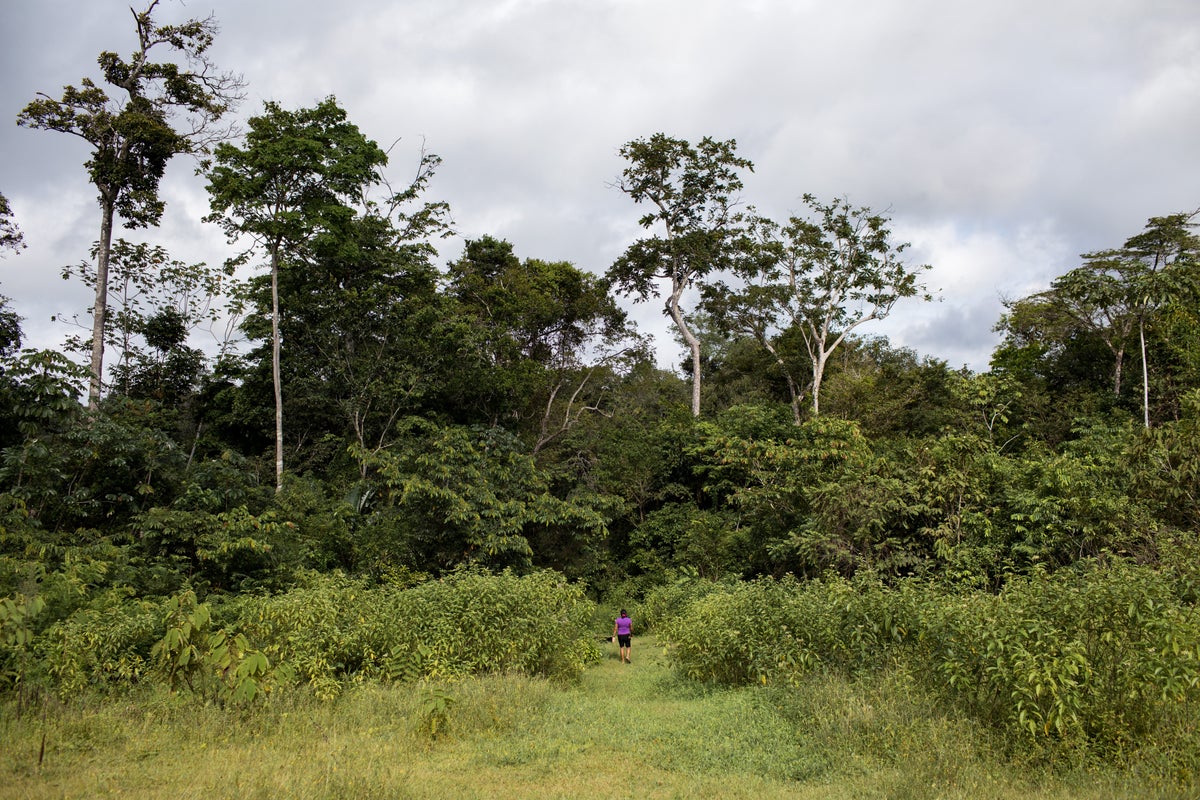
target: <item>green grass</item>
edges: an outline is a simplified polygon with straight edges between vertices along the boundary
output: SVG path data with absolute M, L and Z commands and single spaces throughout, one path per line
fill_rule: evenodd
M 644 637 L 635 641 L 633 665 L 621 665 L 612 652 L 576 684 L 566 686 L 517 676 L 488 676 L 441 687 L 452 697 L 441 735 L 429 736 L 429 687 L 361 685 L 328 704 L 293 691 L 252 712 L 226 711 L 155 691 L 136 698 L 81 703 L 40 715 L 17 716 L 11 707 L 0 720 L 0 798 L 338 798 L 829 798 L 1097 798 L 1180 798 L 1197 796 L 1188 786 L 1156 786 L 1144 776 L 1097 767 L 1050 768 L 1041 760 L 996 757 L 991 739 L 971 723 L 939 713 L 902 672 L 860 683 L 823 675 L 791 688 L 706 689 L 674 678 L 661 651 Z M 36 763 L 44 732 L 46 745 L 42 764 Z

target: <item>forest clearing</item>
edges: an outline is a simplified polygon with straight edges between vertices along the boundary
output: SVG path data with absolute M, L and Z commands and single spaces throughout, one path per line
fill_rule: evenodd
M 4 721 L 3 798 L 298 798 L 579 798 L 862 798 L 1105 800 L 1188 797 L 1188 792 L 1099 767 L 1052 771 L 1036 765 L 997 762 L 988 753 L 990 740 L 975 726 L 940 713 L 903 677 L 856 684 L 833 676 L 817 678 L 788 697 L 761 688 L 707 689 L 672 678 L 656 640 L 637 639 L 634 663 L 623 666 L 610 651 L 573 686 L 510 675 L 475 678 L 446 687 L 455 698 L 443 733 L 432 739 L 423 721 L 422 692 L 412 687 L 362 686 L 331 704 L 294 700 L 243 713 L 210 707 L 197 708 L 162 695 L 103 702 L 64 711 L 49 721 L 32 716 Z M 42 732 L 47 740 L 43 763 L 35 767 Z
M 1095 245 L 1038 287 L 1004 300 L 987 368 L 958 367 L 875 334 L 877 323 L 939 298 L 892 218 L 840 195 L 803 192 L 783 216 L 752 205 L 754 164 L 735 139 L 653 133 L 614 144 L 611 191 L 624 210 L 621 251 L 599 269 L 521 248 L 490 231 L 457 231 L 448 202 L 435 200 L 442 159 L 422 146 L 405 181 L 389 177 L 391 151 L 367 136 L 334 94 L 300 107 L 269 99 L 235 125 L 246 83 L 212 63 L 215 18 L 162 25 L 165 4 L 152 0 L 133 14 L 128 57 L 105 49 L 79 85 L 33 94 L 15 121 L 28 132 L 66 134 L 89 149 L 79 183 L 97 197 L 80 257 L 60 274 L 90 296 L 59 348 L 25 347 L 21 310 L 0 299 L 0 797 L 583 797 L 1196 798 L 1200 769 L 1200 210 L 1147 209 L 1141 229 L 1098 229 Z M 197 202 L 180 210 L 225 237 L 210 261 L 187 262 L 158 240 L 167 210 L 160 184 L 177 156 L 196 156 Z M 0 254 L 17 264 L 28 255 L 20 210 L 0 193 Z M 639 329 L 629 305 L 653 301 L 675 337 L 674 365 L 658 361 L 671 345 Z M 606 636 L 619 607 L 635 620 L 632 664 L 617 662 Z M 951 324 L 976 313 L 950 295 Z M 462 250 L 446 258 L 437 245 L 458 238 Z

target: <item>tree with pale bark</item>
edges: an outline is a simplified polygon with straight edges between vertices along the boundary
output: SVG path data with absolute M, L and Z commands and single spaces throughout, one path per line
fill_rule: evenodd
M 229 136 L 230 128 L 217 128 L 219 121 L 241 101 L 243 82 L 238 75 L 217 72 L 207 53 L 218 31 L 214 18 L 192 19 L 176 25 L 159 25 L 154 18 L 160 0 L 151 0 L 142 12 L 133 11 L 137 44 L 128 60 L 105 50 L 98 58 L 104 86 L 85 76 L 78 87 L 66 86 L 60 99 L 41 93 L 16 118 L 19 126 L 68 133 L 86 141 L 92 150 L 85 164 L 91 184 L 97 189 L 101 220 L 96 256 L 88 406 L 98 408 L 102 390 L 109 266 L 114 222 L 119 218 L 127 229 L 157 226 L 166 207 L 158 189 L 168 163 L 175 155 L 204 153 L 212 143 Z M 161 51 L 171 60 L 151 61 Z
M 932 299 L 919 278 L 929 265 L 910 266 L 905 259 L 906 243 L 894 243 L 888 218 L 840 198 L 824 204 L 809 193 L 803 196 L 810 213 L 792 217 L 784 227 L 760 225 L 763 236 L 758 239 L 758 257 L 744 260 L 740 286 L 716 284 L 706 292 L 705 305 L 728 329 L 754 337 L 774 358 L 787 377 L 795 421 L 800 424 L 802 397 L 810 392 L 813 416 L 820 414 L 820 389 L 830 357 L 846 338 L 867 323 L 886 318 L 900 299 L 917 296 Z M 777 344 L 783 331 L 798 330 L 805 347 L 808 362 L 802 366 L 786 356 Z
M 688 346 L 692 365 L 692 415 L 700 416 L 701 378 L 701 341 L 689 325 L 681 304 L 684 294 L 716 272 L 733 269 L 752 252 L 748 230 L 755 220 L 752 208 L 739 208 L 738 192 L 744 187 L 738 170 L 753 170 L 752 162 L 736 154 L 736 140 L 719 141 L 706 136 L 696 145 L 660 134 L 626 143 L 619 154 L 629 162 L 615 186 L 639 205 L 646 204 L 647 212 L 638 223 L 648 230 L 657 228 L 660 233 L 635 241 L 608 270 L 608 281 L 620 291 L 641 301 L 660 296 L 658 281 L 669 281 L 670 288 L 664 308 Z
M 275 401 L 275 460 L 276 490 L 281 491 L 284 471 L 283 398 L 282 394 L 279 278 L 281 270 L 291 267 L 301 270 L 323 241 L 342 240 L 356 217 L 355 206 L 366 188 L 383 182 L 379 170 L 387 163 L 387 154 L 351 122 L 332 96 L 312 108 L 291 111 L 274 102 L 267 102 L 262 114 L 251 119 L 244 146 L 224 142 L 214 150 L 214 163 L 208 174 L 212 214 L 207 218 L 220 224 L 232 240 L 250 238 L 250 248 L 240 257 L 243 261 L 258 249 L 266 252 L 271 277 L 272 371 Z

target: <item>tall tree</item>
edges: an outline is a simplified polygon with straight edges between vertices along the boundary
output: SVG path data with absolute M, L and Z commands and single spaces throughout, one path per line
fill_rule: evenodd
M 659 296 L 658 280 L 669 280 L 671 288 L 664 307 L 688 346 L 692 362 L 692 415 L 700 416 L 701 368 L 701 341 L 690 328 L 680 303 L 684 293 L 715 271 L 731 268 L 747 255 L 748 228 L 754 219 L 752 207 L 739 211 L 737 193 L 744 187 L 738 170 L 753 170 L 752 162 L 736 154 L 736 140 L 719 141 L 706 137 L 696 145 L 660 134 L 626 143 L 619 154 L 629 162 L 615 186 L 638 204 L 646 203 L 649 208 L 638 224 L 649 230 L 657 227 L 662 233 L 635 241 L 610 268 L 606 276 L 622 293 L 634 295 L 640 301 Z
M 437 295 L 438 277 L 433 239 L 450 234 L 449 208 L 446 204 L 419 200 L 441 159 L 423 152 L 414 181 L 404 190 L 380 200 L 368 199 L 353 221 L 335 236 L 323 236 L 303 269 L 285 269 L 281 277 L 281 334 L 288 347 L 288 359 L 284 366 L 285 415 L 329 431 L 346 423 L 361 453 L 372 453 L 388 447 L 397 433 L 396 420 L 438 406 L 446 372 L 459 345 L 442 321 L 454 316 L 444 311 L 450 300 Z M 360 461 L 360 475 L 367 462 Z
M 105 318 L 107 307 L 108 273 L 114 220 L 119 216 L 127 229 L 157 225 L 166 206 L 159 196 L 159 184 L 169 160 L 179 154 L 198 153 L 229 132 L 213 127 L 241 98 L 242 81 L 237 75 L 216 73 L 207 55 L 218 28 L 213 18 L 188 20 L 178 25 L 157 25 L 153 17 L 160 0 L 151 0 L 143 12 L 133 12 L 138 43 L 128 61 L 109 51 L 101 52 L 98 61 L 107 90 L 85 76 L 79 87 L 67 86 L 58 100 L 42 93 L 16 117 L 20 126 L 68 133 L 83 139 L 93 148 L 85 167 L 98 193 L 101 221 L 96 258 L 96 271 L 88 405 L 97 408 L 102 390 Z M 186 66 L 170 61 L 153 62 L 149 59 L 162 48 L 173 51 Z
M 208 185 L 212 213 L 207 219 L 220 223 L 232 241 L 248 235 L 252 245 L 241 257 L 243 261 L 259 248 L 266 251 L 271 274 L 272 374 L 275 398 L 275 439 L 276 489 L 281 490 L 284 470 L 282 381 L 280 371 L 279 272 L 287 263 L 299 266 L 323 245 L 321 239 L 338 239 L 355 217 L 354 202 L 363 195 L 364 187 L 378 185 L 382 179 L 379 170 L 388 162 L 386 153 L 352 124 L 332 96 L 312 108 L 290 111 L 273 102 L 265 103 L 264 113 L 251 119 L 244 147 L 225 142 L 216 147 Z
M 1122 252 L 1131 268 L 1126 271 L 1131 275 L 1132 305 L 1136 311 L 1142 367 L 1142 394 L 1144 427 L 1150 428 L 1149 365 L 1146 338 L 1146 330 L 1149 319 L 1165 306 L 1177 301 L 1196 301 L 1200 287 L 1200 237 L 1194 232 L 1198 211 L 1151 218 L 1143 231 L 1127 240 Z
M 1159 310 L 1177 300 L 1194 297 L 1200 282 L 1197 272 L 1200 261 L 1200 237 L 1194 233 L 1198 211 L 1151 218 L 1141 233 L 1127 239 L 1123 247 L 1085 254 L 1083 264 L 1055 280 L 1049 294 L 1082 328 L 1099 336 L 1113 355 L 1113 394 L 1119 396 L 1121 392 L 1124 360 L 1136 334 L 1141 356 L 1143 421 L 1149 428 L 1149 357 L 1146 345 L 1147 325 Z
M 739 290 L 721 286 L 708 293 L 707 304 L 736 330 L 751 335 L 770 350 L 789 378 L 795 417 L 799 423 L 798 387 L 804 385 L 772 342 L 779 333 L 790 328 L 800 331 L 808 356 L 813 415 L 819 415 L 821 385 L 830 356 L 859 326 L 887 317 L 899 299 L 920 295 L 931 300 L 919 278 L 929 265 L 911 266 L 903 259 L 908 245 L 893 242 L 888 218 L 863 207 L 853 207 L 843 198 L 824 204 L 810 194 L 803 195 L 810 212 L 804 217 L 793 216 L 782 230 L 782 236 L 762 250 L 774 257 L 746 260 L 751 270 L 741 273 L 747 284 Z

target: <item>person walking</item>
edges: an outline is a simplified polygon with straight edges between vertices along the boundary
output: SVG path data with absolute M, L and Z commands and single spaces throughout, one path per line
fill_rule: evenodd
M 632 620 L 627 614 L 625 609 L 621 609 L 619 617 L 615 620 L 614 627 L 614 637 L 616 638 L 619 648 L 620 658 L 623 663 L 631 663 L 630 659 L 632 630 L 633 625 Z

